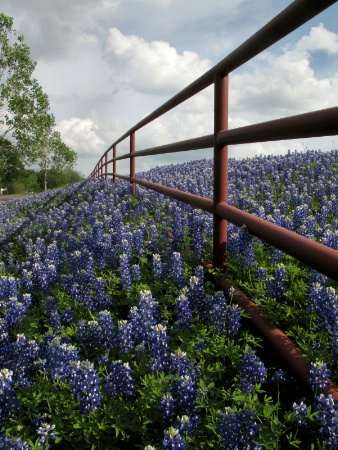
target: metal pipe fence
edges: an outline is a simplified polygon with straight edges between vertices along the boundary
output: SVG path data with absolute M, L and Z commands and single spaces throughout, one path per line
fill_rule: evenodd
M 251 59 L 338 1 L 334 0 L 296 0 L 250 38 L 211 69 L 135 125 L 109 147 L 100 159 L 90 176 L 91 178 L 113 176 L 113 183 L 118 177 L 127 180 L 131 183 L 131 190 L 134 195 L 137 183 L 213 214 L 213 266 L 222 268 L 226 261 L 227 233 L 227 220 L 238 226 L 245 225 L 251 233 L 277 248 L 293 256 L 305 264 L 338 281 L 338 252 L 325 246 L 231 206 L 227 202 L 228 176 L 228 145 L 336 135 L 338 134 L 338 107 L 330 108 L 228 130 L 228 110 L 229 74 Z M 214 147 L 214 186 L 213 199 L 205 198 L 136 178 L 135 163 L 137 157 L 172 153 L 209 148 Z M 212 84 L 214 85 L 214 134 L 136 151 L 136 132 L 145 126 L 190 98 Z M 130 158 L 130 177 L 116 173 L 117 161 Z M 130 152 L 117 157 L 117 145 L 127 138 L 130 138 Z M 114 171 L 109 172 L 109 166 L 112 162 Z

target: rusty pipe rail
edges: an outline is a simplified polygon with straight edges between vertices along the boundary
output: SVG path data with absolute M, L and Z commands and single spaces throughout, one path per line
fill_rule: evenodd
M 308 385 L 309 371 L 311 367 L 310 363 L 304 356 L 301 350 L 277 327 L 268 320 L 262 313 L 257 306 L 236 287 L 230 281 L 219 279 L 217 283 L 225 292 L 229 293 L 230 289 L 235 289 L 231 299 L 242 308 L 250 317 L 252 322 L 264 338 L 283 359 L 298 378 Z M 329 387 L 323 390 L 324 395 L 331 394 L 334 399 L 335 403 L 338 403 L 338 389 L 331 380 L 328 379 Z
M 301 114 L 241 127 L 224 131 L 222 130 L 216 134 L 216 142 L 221 145 L 235 145 L 251 143 L 304 138 L 338 135 L 338 107 L 333 107 L 325 109 Z M 173 153 L 210 148 L 214 145 L 214 134 L 204 136 L 141 150 L 115 157 L 107 161 L 107 164 L 116 161 L 125 159 Z
M 239 227 L 246 226 L 249 232 L 257 237 L 262 239 L 270 244 L 302 262 L 312 268 L 337 281 L 338 281 L 338 252 L 324 245 L 260 218 L 239 209 L 224 202 L 219 203 L 215 206 L 213 200 L 165 186 L 137 178 L 131 178 L 128 176 L 114 174 L 116 177 L 139 184 L 145 187 L 213 214 L 216 214 Z
M 105 153 L 109 152 L 113 147 L 121 142 L 133 133 L 151 122 L 206 88 L 214 83 L 214 74 L 218 73 L 224 76 L 230 73 L 250 60 L 286 36 L 338 1 L 336 0 L 297 0 L 292 3 L 273 19 L 235 50 L 207 72 L 140 121 L 118 139 L 107 149 Z
M 91 177 L 104 177 L 113 176 L 113 182 L 120 178 L 130 181 L 133 193 L 137 184 L 184 202 L 213 214 L 214 218 L 214 238 L 213 242 L 214 264 L 218 267 L 222 266 L 227 241 L 226 220 L 238 226 L 246 226 L 252 234 L 298 259 L 309 266 L 338 281 L 338 252 L 304 237 L 233 207 L 227 203 L 227 177 L 228 163 L 227 146 L 248 143 L 312 137 L 338 135 L 338 107 L 270 121 L 230 130 L 227 129 L 228 104 L 228 75 L 257 55 L 338 1 L 338 0 L 295 0 L 277 16 L 211 69 L 135 125 L 108 148 L 92 172 Z M 208 199 L 137 178 L 135 174 L 135 162 L 137 157 L 201 149 L 214 147 L 214 199 Z M 212 84 L 214 85 L 214 131 L 212 135 L 136 151 L 135 132 Z M 253 303 L 243 295 L 238 295 L 237 302 L 248 312 L 264 336 L 282 357 L 286 358 L 300 378 L 305 381 L 310 364 L 302 357 L 301 353 L 282 332 L 268 322 Z M 116 168 L 116 161 L 130 158 L 130 176 L 118 175 Z M 130 137 L 130 152 L 125 155 L 117 156 L 117 144 Z M 330 388 L 324 392 L 331 393 L 338 404 L 337 388 L 331 384 Z M 221 281 L 224 290 L 230 286 L 227 281 Z M 112 174 L 108 169 L 109 163 L 113 163 Z M 113 158 L 109 159 L 108 154 L 113 149 Z

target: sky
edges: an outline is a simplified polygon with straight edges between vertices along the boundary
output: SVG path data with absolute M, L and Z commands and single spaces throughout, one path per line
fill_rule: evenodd
M 14 19 L 14 28 L 23 36 L 31 51 L 31 56 L 37 63 L 34 75 L 49 97 L 51 109 L 64 142 L 77 152 L 78 160 L 75 169 L 87 176 L 91 173 L 100 157 L 111 144 L 142 119 L 215 65 L 290 4 L 288 0 L 1 0 L 0 10 Z M 324 108 L 337 106 L 338 80 L 338 2 L 303 26 L 229 75 L 229 129 Z M 136 133 L 136 150 L 213 133 L 213 92 L 212 86 Z M 260 143 L 229 147 L 229 156 L 238 158 L 269 154 L 285 154 L 289 150 L 321 149 L 326 151 L 338 148 L 338 136 L 313 139 Z M 136 171 L 142 171 L 158 165 L 175 163 L 212 156 L 212 149 L 166 155 L 137 158 Z M 126 140 L 117 146 L 118 154 L 127 153 L 130 141 Z M 128 161 L 119 161 L 117 173 L 128 173 Z

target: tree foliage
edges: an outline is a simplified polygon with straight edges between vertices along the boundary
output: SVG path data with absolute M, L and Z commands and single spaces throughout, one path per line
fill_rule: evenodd
M 47 171 L 52 168 L 58 169 L 72 168 L 76 161 L 76 153 L 64 144 L 59 133 L 55 131 L 55 117 L 50 111 L 49 99 L 33 75 L 36 64 L 30 57 L 30 50 L 24 40 L 23 36 L 16 36 L 16 32 L 13 28 L 13 19 L 0 12 L 0 142 L 1 146 L 0 171 L 9 171 L 8 161 L 17 161 L 18 167 L 22 164 L 38 164 L 45 175 L 45 191 L 47 187 Z

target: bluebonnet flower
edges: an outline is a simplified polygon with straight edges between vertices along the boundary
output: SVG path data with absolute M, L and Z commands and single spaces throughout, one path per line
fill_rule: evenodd
M 13 372 L 5 368 L 0 371 L 0 409 L 2 417 L 6 415 L 11 412 L 14 412 L 18 410 L 19 403 L 16 397 L 16 393 L 14 387 Z
M 79 272 L 83 269 L 87 269 L 88 267 L 88 263 L 93 260 L 92 259 L 89 250 L 86 248 L 82 248 L 80 252 L 80 250 L 76 250 L 72 253 L 69 256 L 69 265 L 71 266 L 74 273 Z
M 140 292 L 140 297 L 139 302 L 137 307 L 131 307 L 128 317 L 132 326 L 133 335 L 135 340 L 136 345 L 144 342 L 148 342 L 148 337 L 152 326 L 159 322 L 159 307 L 158 302 L 154 300 L 150 291 L 145 290 Z
M 31 446 L 26 442 L 22 442 L 19 437 L 9 437 L 5 435 L 1 435 L 0 438 L 0 448 L 4 450 L 30 450 Z
M 193 317 L 192 312 L 190 308 L 190 303 L 188 297 L 184 293 L 180 293 L 182 294 L 176 299 L 175 314 L 175 318 L 174 329 L 179 330 L 177 329 L 191 328 L 193 321 Z
M 31 305 L 32 301 L 32 298 L 30 293 L 24 293 L 19 297 L 22 304 L 24 304 L 27 308 Z
M 144 249 L 144 244 L 145 228 L 145 224 L 141 224 L 138 229 L 136 229 L 133 233 L 133 248 L 135 252 L 137 255 L 141 255 L 143 253 Z
M 183 375 L 185 376 L 180 376 L 174 384 L 173 388 L 173 392 L 177 401 L 177 405 L 178 411 L 182 414 L 190 416 L 190 415 L 195 413 L 196 405 L 197 394 L 197 390 L 194 386 L 195 382 L 193 378 L 188 375 Z
M 121 394 L 125 397 L 133 396 L 135 389 L 133 384 L 132 373 L 132 369 L 130 368 L 128 363 L 124 363 L 120 360 L 117 361 L 113 361 L 109 368 L 109 374 L 105 380 L 104 388 L 107 393 L 111 396 L 115 396 Z
M 41 290 L 46 293 L 52 285 L 56 280 L 58 275 L 56 267 L 53 263 L 46 261 L 46 262 L 38 260 L 38 261 L 33 263 L 32 266 L 33 286 L 37 289 Z
M 185 281 L 183 277 L 183 263 L 181 255 L 179 252 L 173 252 L 171 259 L 170 265 L 171 275 L 172 278 L 177 287 L 181 289 L 184 285 Z
M 177 414 L 177 403 L 176 399 L 172 396 L 170 392 L 168 392 L 161 397 L 158 407 L 158 409 L 160 413 L 161 418 L 161 422 L 164 428 L 171 426 L 174 422 Z
M 36 433 L 40 438 L 39 441 L 39 445 L 44 446 L 44 445 L 48 447 L 45 448 L 51 448 L 50 441 L 55 441 L 57 437 L 55 431 L 55 425 L 51 425 L 47 423 L 42 423 L 37 430 Z
M 116 337 L 116 346 L 120 353 L 127 353 L 133 349 L 134 347 L 133 328 L 132 323 L 127 321 L 128 320 L 121 320 L 118 324 L 117 332 Z
M 153 254 L 152 264 L 152 268 L 153 278 L 156 279 L 160 279 L 162 275 L 162 265 L 161 258 L 159 254 Z
M 255 265 L 255 251 L 254 246 L 255 236 L 251 235 L 246 226 L 242 226 L 238 231 L 239 245 L 238 249 L 244 265 L 245 267 L 249 267 Z
M 297 422 L 298 426 L 304 426 L 308 425 L 308 420 L 307 415 L 309 408 L 302 400 L 299 405 L 298 404 L 294 402 L 292 406 L 292 410 L 294 414 L 294 420 Z
M 267 370 L 264 365 L 264 364 L 255 354 L 253 350 L 248 350 L 243 352 L 242 359 L 240 365 L 240 380 L 239 387 L 242 391 L 247 392 L 252 392 L 256 383 L 262 383 L 266 382 L 267 374 Z
M 101 329 L 101 337 L 102 343 L 101 345 L 105 348 L 110 348 L 114 343 L 114 336 L 115 336 L 114 332 L 113 319 L 110 312 L 106 310 L 104 311 L 100 311 L 98 315 L 98 323 Z
M 56 301 L 54 297 L 47 297 L 46 300 L 46 305 L 47 319 L 54 333 L 55 332 L 59 330 L 61 325 L 60 316 L 57 310 L 57 308 Z
M 156 325 L 152 326 L 148 336 L 150 348 L 149 351 L 150 355 L 153 359 L 153 360 L 149 368 L 153 371 L 157 370 L 161 371 L 168 366 L 168 351 L 169 349 L 167 341 L 168 341 L 169 337 L 166 332 L 167 328 L 161 324 Z
M 61 261 L 60 255 L 60 251 L 56 241 L 53 241 L 52 243 L 48 245 L 45 254 L 45 258 L 54 264 L 57 269 L 60 265 Z
M 275 298 L 278 300 L 284 300 L 287 287 L 287 271 L 284 264 L 278 264 L 272 278 L 267 279 L 266 292 L 269 297 Z
M 93 320 L 86 323 L 83 321 L 79 321 L 77 325 L 78 337 L 78 341 L 86 347 L 93 348 L 100 348 L 103 343 L 103 339 L 101 327 L 97 321 Z
M 162 445 L 164 449 L 177 450 L 184 450 L 186 449 L 186 445 L 183 437 L 180 435 L 179 430 L 172 427 L 171 426 L 168 430 L 164 431 L 164 439 L 162 443 Z
M 271 383 L 287 384 L 289 383 L 289 379 L 287 377 L 287 372 L 282 370 L 283 369 L 279 369 L 275 371 L 268 381 Z
M 280 262 L 283 258 L 283 253 L 281 250 L 271 246 L 270 251 L 271 262 L 273 263 Z
M 331 395 L 325 396 L 322 394 L 316 398 L 317 402 L 316 409 L 318 412 L 316 419 L 319 423 L 320 427 L 319 429 L 319 433 L 324 436 L 324 443 L 328 448 L 333 450 L 338 448 L 338 407 L 335 403 L 333 398 Z
M 213 295 L 208 295 L 206 301 L 208 308 L 208 321 L 215 331 L 217 333 L 223 334 L 225 331 L 225 319 L 227 304 L 225 297 L 223 292 L 217 292 Z
M 240 237 L 238 232 L 234 232 L 229 234 L 227 248 L 229 256 L 236 258 L 239 258 L 241 255 L 241 246 Z
M 186 352 L 184 352 L 179 349 L 177 349 L 174 354 L 173 352 L 171 355 L 169 369 L 171 372 L 179 376 L 186 375 L 192 375 L 193 371 L 191 365 L 187 359 L 186 358 Z
M 204 230 L 205 222 L 205 213 L 197 209 L 193 209 L 190 216 L 189 231 L 190 231 L 192 247 L 195 253 L 198 257 L 202 257 L 202 251 L 204 244 L 203 234 Z
M 190 417 L 186 415 L 177 418 L 179 426 L 179 431 L 184 434 L 192 436 L 196 431 L 199 425 L 200 421 L 200 417 L 196 414 L 194 414 L 194 415 Z
M 18 283 L 16 279 L 14 277 L 10 276 L 1 275 L 0 278 L 0 298 L 3 299 L 7 299 L 13 297 L 17 298 L 18 294 Z
M 122 289 L 125 290 L 129 289 L 132 285 L 130 269 L 128 256 L 125 254 L 121 254 L 119 259 L 120 263 L 120 275 L 121 279 Z
M 197 351 L 201 352 L 201 353 L 208 347 L 204 339 L 205 338 L 200 338 L 195 344 L 194 349 Z
M 71 392 L 80 403 L 80 409 L 82 413 L 86 413 L 91 410 L 95 411 L 99 410 L 101 400 L 102 396 L 99 390 L 100 382 L 93 364 L 89 361 L 71 361 L 69 365 L 70 372 L 67 378 L 67 382 L 72 386 Z
M 318 331 L 324 330 L 329 333 L 330 343 L 330 349 L 335 361 L 338 357 L 338 341 L 337 337 L 338 333 L 338 298 L 335 289 L 331 288 L 316 282 L 310 285 L 309 292 L 308 309 L 310 312 L 314 311 L 317 315 L 316 322 Z
M 94 290 L 92 304 L 92 309 L 101 309 L 106 307 L 111 304 L 111 298 L 106 294 L 105 289 L 105 284 L 104 280 L 100 277 L 95 277 L 93 281 L 93 288 Z
M 134 263 L 131 267 L 131 275 L 132 281 L 136 282 L 141 280 L 141 271 L 139 265 L 135 264 Z
M 172 203 L 171 213 L 172 223 L 172 228 L 174 231 L 174 236 L 175 242 L 179 243 L 183 242 L 183 236 L 184 232 L 183 225 L 184 224 L 183 213 L 182 209 L 174 203 Z
M 130 243 L 132 239 L 132 233 L 126 229 L 125 232 L 122 232 L 122 238 L 120 246 L 120 250 L 122 254 L 126 255 L 126 257 L 129 263 L 130 263 L 131 259 L 131 247 Z
M 225 332 L 226 336 L 230 338 L 234 338 L 238 333 L 240 329 L 241 323 L 240 325 L 241 315 L 241 308 L 237 305 L 232 304 L 234 305 L 227 305 L 225 313 L 224 324 Z
M 5 321 L 6 331 L 8 332 L 12 329 L 20 326 L 26 317 L 27 308 L 26 304 L 23 303 L 17 300 L 17 298 L 9 298 L 8 303 L 7 301 L 6 307 L 7 311 L 4 319 Z
M 204 281 L 204 273 L 200 270 L 195 270 L 195 274 L 190 278 L 188 287 L 184 287 L 181 291 L 181 294 L 185 295 L 188 297 L 191 309 L 197 312 L 201 319 L 207 317 L 208 306 L 205 298 Z
M 266 271 L 263 267 L 259 267 L 256 272 L 258 278 L 261 278 L 262 280 L 266 280 Z
M 157 229 L 155 224 L 151 224 L 148 229 L 149 231 L 149 240 L 147 244 L 150 251 L 155 252 L 156 252 L 158 245 L 158 234 Z
M 29 270 L 25 268 L 23 268 L 21 272 L 21 277 L 22 275 L 21 282 L 22 286 L 24 290 L 28 292 L 32 292 L 34 288 L 34 284 L 32 271 Z
M 328 378 L 332 372 L 327 368 L 327 364 L 320 361 L 315 363 L 311 362 L 311 367 L 309 372 L 308 383 L 310 384 L 313 391 L 327 389 L 330 385 L 330 381 L 329 383 Z
M 309 207 L 305 202 L 303 205 L 297 206 L 294 210 L 293 217 L 294 229 L 296 230 L 301 227 L 301 226 L 305 221 L 307 217 L 311 214 Z
M 74 313 L 70 307 L 66 307 L 64 311 L 62 317 L 62 321 L 67 324 L 68 324 L 73 321 L 74 317 Z
M 219 413 L 220 417 L 220 422 L 218 428 L 218 432 L 222 438 L 220 450 L 232 450 L 243 449 L 258 450 L 262 448 L 254 442 L 258 432 L 259 427 L 254 419 L 253 414 L 246 410 L 236 411 L 230 408 L 225 408 L 225 411 Z
M 69 365 L 71 361 L 75 361 L 79 359 L 78 353 L 78 349 L 74 346 L 70 344 L 60 337 L 49 336 L 45 336 L 43 341 L 40 345 L 40 363 L 41 369 L 46 371 L 49 376 L 54 380 L 60 377 L 62 379 L 69 375 Z
M 15 382 L 18 386 L 26 387 L 31 384 L 29 378 L 32 373 L 35 372 L 35 363 L 37 360 L 39 347 L 35 340 L 27 340 L 24 334 L 18 334 L 16 340 L 7 345 L 7 349 L 6 362 L 7 368 L 13 371 Z

